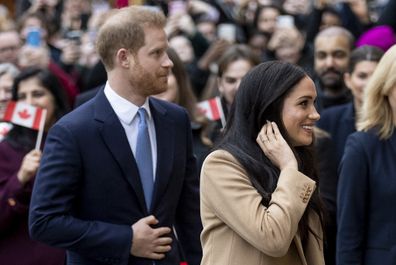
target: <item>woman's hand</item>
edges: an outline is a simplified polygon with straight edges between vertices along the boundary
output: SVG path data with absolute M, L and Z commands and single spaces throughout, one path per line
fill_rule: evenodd
M 298 169 L 297 161 L 293 152 L 288 144 L 280 133 L 279 129 L 275 122 L 271 122 L 267 121 L 260 131 L 256 140 L 266 156 L 271 160 L 271 162 L 281 170 L 288 168 Z
M 27 183 L 28 181 L 32 179 L 32 178 L 36 173 L 40 163 L 42 152 L 39 150 L 33 150 L 24 156 L 21 166 L 17 174 L 18 180 L 23 184 Z

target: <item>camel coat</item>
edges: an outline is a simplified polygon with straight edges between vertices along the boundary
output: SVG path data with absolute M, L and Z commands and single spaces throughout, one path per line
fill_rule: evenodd
M 201 173 L 201 216 L 204 228 L 201 234 L 201 241 L 203 249 L 202 265 L 324 265 L 322 231 L 318 215 L 312 212 L 309 216 L 309 226 L 320 239 L 309 233 L 307 244 L 303 247 L 298 231 L 298 224 L 306 208 L 308 202 L 315 188 L 315 182 L 298 171 L 291 169 L 286 169 L 282 171 L 268 208 L 261 204 L 262 197 L 252 185 L 244 169 L 231 154 L 223 150 L 216 150 L 205 159 Z

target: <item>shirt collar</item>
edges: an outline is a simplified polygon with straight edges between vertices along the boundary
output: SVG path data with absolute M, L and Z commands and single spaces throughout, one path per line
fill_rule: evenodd
M 132 103 L 119 95 L 113 90 L 108 82 L 107 82 L 105 86 L 104 92 L 111 105 L 115 112 L 118 118 L 124 123 L 130 125 L 135 117 L 139 108 L 138 106 Z M 143 107 L 146 111 L 148 115 L 148 119 L 151 120 L 151 114 L 149 104 L 149 98 L 147 97 L 144 103 L 141 107 Z

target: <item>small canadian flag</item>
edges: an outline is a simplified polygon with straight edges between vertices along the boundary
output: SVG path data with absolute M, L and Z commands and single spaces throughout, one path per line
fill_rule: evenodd
M 12 124 L 7 122 L 0 122 L 0 141 L 1 141 L 5 138 L 8 133 L 12 128 Z
M 225 118 L 220 99 L 220 97 L 214 97 L 216 98 L 209 99 L 198 103 L 198 108 L 201 113 L 202 113 L 210 120 L 216 121 L 217 120 L 221 120 L 222 125 L 224 128 L 225 124 Z
M 45 119 L 46 110 L 41 108 L 37 107 L 21 102 L 10 101 L 7 106 L 4 114 L 3 121 L 7 121 L 18 125 L 38 130 L 44 125 Z

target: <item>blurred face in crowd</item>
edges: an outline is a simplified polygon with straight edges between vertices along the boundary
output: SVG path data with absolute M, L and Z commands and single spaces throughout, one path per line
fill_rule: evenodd
M 306 146 L 311 144 L 313 140 L 313 131 L 315 122 L 319 120 L 320 116 L 316 110 L 314 103 L 317 96 L 315 85 L 309 77 L 305 77 L 294 87 L 284 100 L 282 112 L 282 120 L 289 137 L 293 146 Z
M 350 89 L 352 93 L 354 98 L 355 108 L 359 111 L 361 107 L 363 102 L 364 87 L 365 88 L 376 67 L 379 62 L 367 61 L 361 61 L 355 65 L 355 67 L 352 73 L 344 73 L 344 79 L 346 86 Z
M 329 27 L 334 26 L 341 26 L 341 21 L 339 17 L 334 14 L 330 12 L 324 12 L 322 16 L 321 24 L 320 26 L 320 30 L 322 30 Z
M 210 42 L 214 41 L 216 38 L 216 26 L 213 22 L 209 22 L 205 21 L 206 22 L 201 22 L 197 24 L 197 30 Z
M 278 10 L 276 8 L 268 7 L 262 9 L 259 15 L 259 17 L 257 21 L 257 28 L 259 31 L 268 33 L 272 34 L 274 31 L 276 26 L 277 18 L 280 14 Z
M 3 116 L 8 101 L 11 100 L 12 94 L 12 90 L 13 78 L 10 73 L 5 73 L 0 76 L 0 121 Z
M 47 35 L 47 31 L 44 28 L 41 20 L 35 17 L 30 17 L 28 18 L 27 18 L 21 29 L 20 34 L 21 38 L 24 40 L 26 40 L 28 33 L 33 29 L 38 30 L 40 31 L 40 35 L 42 39 L 46 39 Z
M 145 39 L 145 44 L 138 50 L 136 54 L 129 53 L 128 55 L 130 64 L 128 71 L 129 71 L 129 83 L 140 95 L 145 97 L 166 91 L 168 84 L 168 77 L 173 66 L 172 60 L 171 62 L 166 51 L 168 47 L 167 37 L 165 32 L 162 28 L 150 27 L 144 27 Z
M 193 61 L 194 57 L 193 49 L 190 42 L 186 37 L 182 36 L 176 36 L 172 38 L 171 38 L 169 42 L 170 47 L 174 49 L 179 56 L 183 63 L 189 63 Z
M 47 110 L 46 122 L 45 127 L 47 129 L 54 123 L 55 119 L 55 99 L 52 93 L 40 83 L 40 80 L 36 77 L 32 77 L 27 79 L 20 82 L 18 89 L 18 101 L 24 102 L 31 105 L 38 107 L 43 108 Z
M 58 0 L 31 0 L 32 4 L 39 4 L 43 6 L 47 6 L 52 7 L 56 6 L 56 4 L 60 1 Z
M 234 100 L 235 96 L 240 84 L 241 80 L 252 67 L 252 64 L 248 61 L 244 59 L 239 59 L 230 63 L 224 72 L 222 76 L 218 78 L 219 90 L 220 94 L 224 97 L 228 105 L 231 105 Z
M 295 14 L 306 14 L 309 12 L 310 6 L 311 4 L 309 0 L 285 0 L 283 4 L 283 9 L 284 9 L 286 13 L 294 15 Z
M 256 55 L 260 59 L 267 47 L 268 39 L 267 37 L 261 34 L 254 34 L 249 40 L 248 44 L 251 49 Z
M 0 63 L 4 63 L 6 62 L 11 63 L 16 65 L 17 63 L 18 54 L 21 44 L 21 42 L 18 33 L 15 31 L 9 31 L 7 32 L 0 32 Z
M 315 71 L 319 78 L 322 84 L 324 89 L 329 92 L 335 92 L 339 91 L 343 89 L 343 75 L 347 70 L 349 62 L 350 52 L 350 44 L 348 38 L 344 36 L 339 35 L 337 36 L 324 36 L 318 37 L 315 41 L 315 52 L 314 65 Z
M 275 54 L 276 58 L 282 61 L 288 62 L 293 64 L 297 64 L 301 56 L 301 52 L 299 48 L 291 43 L 287 43 L 287 42 L 278 47 L 275 51 Z

